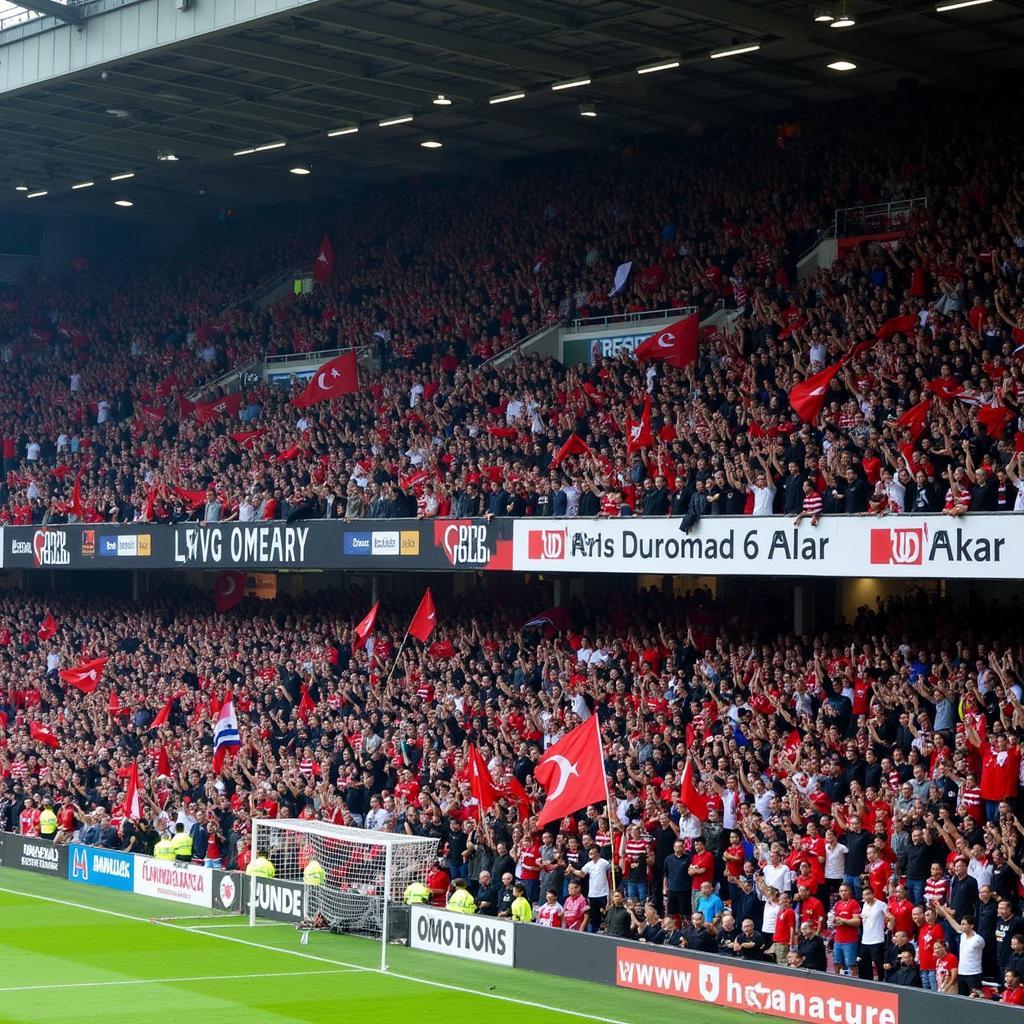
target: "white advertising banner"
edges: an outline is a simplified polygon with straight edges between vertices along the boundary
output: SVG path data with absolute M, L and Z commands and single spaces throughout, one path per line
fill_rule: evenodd
M 211 909 L 213 900 L 213 869 L 195 865 L 162 860 L 146 857 L 137 857 L 134 881 L 134 893 L 184 903 Z
M 1012 513 L 967 515 L 956 519 L 944 516 L 822 517 L 815 528 L 806 520 L 797 527 L 790 518 L 779 516 L 703 517 L 686 535 L 680 531 L 680 519 L 627 517 L 620 519 L 515 520 L 514 528 L 513 569 L 544 572 L 854 577 L 1020 579 L 1024 574 L 1024 515 Z
M 410 947 L 478 961 L 495 965 L 514 966 L 514 926 L 511 921 L 483 916 L 454 913 L 419 904 L 412 906 L 409 942 Z

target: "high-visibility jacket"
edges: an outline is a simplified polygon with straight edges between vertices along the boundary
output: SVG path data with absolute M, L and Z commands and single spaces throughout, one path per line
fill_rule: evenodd
M 323 884 L 326 877 L 326 873 L 324 869 L 316 859 L 311 859 L 302 872 L 304 885 L 319 886 Z
M 159 840 L 154 847 L 153 856 L 157 859 L 171 861 L 175 860 L 175 850 L 172 841 L 168 838 L 164 837 Z
M 40 834 L 43 837 L 51 837 L 56 833 L 58 826 L 58 822 L 57 817 L 52 808 L 47 807 L 42 810 L 39 820 Z
M 246 870 L 247 875 L 258 877 L 273 878 L 276 874 L 276 870 L 270 859 L 261 856 L 250 862 Z
M 532 922 L 533 918 L 532 908 L 529 900 L 519 895 L 512 903 L 510 909 L 510 913 L 513 921 L 524 923 L 528 923 Z
M 406 905 L 421 904 L 426 904 L 430 902 L 432 894 L 430 889 L 420 881 L 414 881 L 407 886 L 403 894 L 403 899 Z
M 191 859 L 193 846 L 193 841 L 191 835 L 187 832 L 174 833 L 171 841 L 174 852 L 176 858 L 187 858 Z
M 476 912 L 476 905 L 475 900 L 471 893 L 465 889 L 455 889 L 449 898 L 447 904 L 448 911 L 466 914 L 472 914 Z

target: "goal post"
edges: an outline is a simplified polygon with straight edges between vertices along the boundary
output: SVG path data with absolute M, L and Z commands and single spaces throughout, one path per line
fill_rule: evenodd
M 381 970 L 385 970 L 390 907 L 403 902 L 403 892 L 412 881 L 425 882 L 429 869 L 437 858 L 438 839 L 367 830 L 302 819 L 256 819 L 252 823 L 251 859 L 265 853 L 275 867 L 274 879 L 302 887 L 302 920 L 312 928 L 327 929 L 381 940 Z M 258 877 L 250 882 L 249 925 L 256 923 Z

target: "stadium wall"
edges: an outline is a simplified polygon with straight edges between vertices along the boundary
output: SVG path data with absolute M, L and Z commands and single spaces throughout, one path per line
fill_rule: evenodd
M 704 517 L 685 535 L 678 519 L 629 517 L 620 519 L 375 520 L 236 523 L 158 525 L 67 525 L 3 528 L 0 540 L 2 569 L 122 570 L 126 569 L 219 570 L 335 569 L 362 572 L 385 570 L 426 571 L 534 571 L 549 574 L 640 574 L 661 575 L 919 579 L 1020 580 L 1022 573 L 1019 552 L 1024 544 L 1024 515 L 974 514 L 955 519 L 942 516 L 824 517 L 817 528 L 778 516 Z

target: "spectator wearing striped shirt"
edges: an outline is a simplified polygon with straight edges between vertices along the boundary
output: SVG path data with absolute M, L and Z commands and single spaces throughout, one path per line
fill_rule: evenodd
M 817 526 L 823 507 L 823 497 L 815 488 L 811 479 L 805 479 L 802 484 L 803 495 L 802 508 L 801 512 L 796 516 L 795 523 L 799 524 L 803 519 L 810 518 L 812 526 Z

